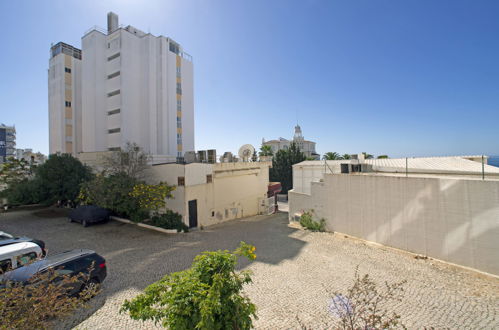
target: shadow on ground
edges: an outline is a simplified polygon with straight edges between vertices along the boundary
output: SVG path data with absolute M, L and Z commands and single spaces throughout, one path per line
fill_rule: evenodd
M 234 250 L 242 240 L 257 247 L 257 260 L 251 262 L 244 258 L 240 258 L 239 270 L 254 262 L 276 264 L 295 257 L 306 243 L 290 236 L 296 229 L 287 227 L 287 213 L 280 213 L 269 216 L 259 216 L 235 220 L 210 227 L 208 229 L 181 234 L 165 234 L 114 221 L 85 228 L 75 223 L 69 223 L 61 209 L 42 209 L 44 210 L 11 212 L 0 214 L 0 230 L 17 235 L 23 235 L 44 240 L 49 250 L 49 255 L 75 248 L 89 248 L 100 254 L 107 260 L 108 276 L 103 285 L 103 292 L 90 302 L 89 308 L 64 322 L 64 328 L 74 326 L 86 319 L 120 292 L 132 288 L 142 290 L 148 285 L 158 280 L 168 273 L 184 270 L 190 266 L 194 257 L 201 252 L 222 249 Z M 112 302 L 120 305 L 122 301 Z

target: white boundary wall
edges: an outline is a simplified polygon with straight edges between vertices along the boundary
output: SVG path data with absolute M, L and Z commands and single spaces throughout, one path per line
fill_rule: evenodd
M 289 191 L 289 213 L 290 219 L 297 213 L 313 209 L 317 218 L 325 218 L 327 229 L 416 253 L 428 256 L 493 274 L 499 275 L 499 181 L 491 181 L 438 178 L 412 178 L 389 176 L 327 174 L 322 182 L 311 182 L 311 195 Z

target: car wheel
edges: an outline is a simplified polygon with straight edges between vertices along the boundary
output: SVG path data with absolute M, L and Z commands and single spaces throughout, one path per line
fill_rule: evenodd
M 89 224 L 88 223 L 86 220 L 82 220 L 82 223 L 83 227 L 88 227 Z

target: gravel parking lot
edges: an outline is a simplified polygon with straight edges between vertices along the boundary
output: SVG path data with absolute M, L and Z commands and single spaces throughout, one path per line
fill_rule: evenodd
M 0 214 L 0 230 L 19 235 L 25 235 L 44 240 L 51 254 L 74 248 L 90 248 L 107 258 L 108 276 L 103 286 L 103 292 L 92 300 L 88 309 L 81 310 L 58 327 L 85 329 L 153 329 L 155 324 L 133 321 L 118 311 L 123 300 L 135 296 L 148 285 L 170 272 L 182 270 L 189 267 L 195 255 L 205 250 L 234 249 L 241 240 L 256 245 L 258 258 L 252 262 L 241 260 L 241 268 L 252 269 L 254 282 L 244 289 L 257 306 L 259 319 L 254 323 L 257 329 L 299 329 L 298 318 L 311 329 L 333 328 L 336 320 L 326 309 L 332 292 L 345 292 L 351 284 L 355 268 L 359 267 L 360 273 L 368 273 L 379 284 L 407 280 L 404 301 L 391 304 L 390 308 L 402 316 L 402 322 L 409 328 L 446 328 L 499 329 L 499 280 L 430 260 L 420 260 L 409 254 L 329 233 L 313 233 L 288 226 L 286 213 L 241 219 L 187 234 L 164 234 L 114 221 L 85 228 L 48 211 L 41 217 L 27 210 Z

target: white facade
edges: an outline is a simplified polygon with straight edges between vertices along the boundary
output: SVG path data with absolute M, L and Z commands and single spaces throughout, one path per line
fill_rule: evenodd
M 81 121 L 82 115 L 81 111 L 82 107 L 81 92 L 81 51 L 73 46 L 60 42 L 51 47 L 51 56 L 49 61 L 48 80 L 49 122 L 49 153 L 51 154 L 59 152 L 64 153 L 70 153 L 74 155 L 82 151 L 82 126 Z
M 300 151 L 304 153 L 306 157 L 311 158 L 320 159 L 320 155 L 317 154 L 315 149 L 316 143 L 311 141 L 305 140 L 302 134 L 301 128 L 298 124 L 295 128 L 295 132 L 294 136 L 292 140 L 288 140 L 281 137 L 278 140 L 262 141 L 262 145 L 267 145 L 271 147 L 274 155 L 280 150 L 287 150 L 293 142 L 297 145 Z
M 482 156 L 464 156 L 460 157 L 432 157 L 401 159 L 382 159 L 323 161 L 306 161 L 293 165 L 293 190 L 289 190 L 289 220 L 297 219 L 303 212 L 312 210 L 316 220 L 324 219 L 327 230 L 341 233 L 480 270 L 499 276 L 499 221 L 499 168 L 477 162 Z M 342 165 L 346 164 L 350 173 L 342 173 Z
M 185 53 L 177 43 L 170 39 L 162 36 L 157 37 L 130 26 L 123 28 L 117 27 L 117 15 L 110 13 L 110 24 L 107 32 L 94 29 L 84 35 L 82 39 L 82 80 L 83 108 L 82 125 L 84 133 L 83 138 L 83 152 L 94 152 L 112 150 L 122 147 L 128 142 L 135 142 L 151 155 L 163 155 L 175 157 L 182 157 L 185 151 L 194 150 L 193 64 L 189 55 Z

